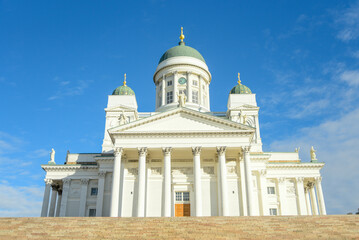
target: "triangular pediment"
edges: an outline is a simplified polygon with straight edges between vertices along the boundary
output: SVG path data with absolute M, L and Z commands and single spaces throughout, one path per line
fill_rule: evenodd
M 147 133 L 152 132 L 154 133 L 159 132 L 163 133 L 166 132 L 170 133 L 177 132 L 187 132 L 191 133 L 198 132 L 231 132 L 236 131 L 252 133 L 255 131 L 252 127 L 241 124 L 222 118 L 184 108 L 178 108 L 166 112 L 160 113 L 150 117 L 143 119 L 124 125 L 109 129 L 109 134 L 124 133 Z

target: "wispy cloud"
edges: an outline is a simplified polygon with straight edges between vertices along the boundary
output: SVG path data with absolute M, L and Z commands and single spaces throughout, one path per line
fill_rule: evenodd
M 58 89 L 59 90 L 47 99 L 50 100 L 54 100 L 66 97 L 74 96 L 83 94 L 86 88 L 88 88 L 89 83 L 93 81 L 87 81 L 81 80 L 73 82 L 69 81 L 59 81 L 59 78 L 57 77 L 56 76 L 55 80 L 60 82 L 57 84 L 59 85 Z
M 7 181 L 1 181 L 0 186 L 0 217 L 32 217 L 39 216 L 41 208 L 43 191 L 43 187 L 33 186 L 26 187 L 10 186 Z
M 327 209 L 331 209 L 330 214 L 345 214 L 357 208 L 359 196 L 359 185 L 354 180 L 358 178 L 359 161 L 356 160 L 359 153 L 357 146 L 359 139 L 359 108 L 358 108 L 342 116 L 338 116 L 337 120 L 326 121 L 319 125 L 301 129 L 298 134 L 279 141 L 271 142 L 270 149 L 274 151 L 287 151 L 296 147 L 300 146 L 302 150 L 300 154 L 303 161 L 309 161 L 309 149 L 312 144 L 318 151 L 317 156 L 320 161 L 327 162 L 322 171 L 324 194 L 326 198 Z
M 344 81 L 345 82 L 350 86 L 356 87 L 359 86 L 359 70 L 350 70 L 352 71 L 347 70 L 349 71 L 344 71 L 340 76 L 340 80 Z
M 337 37 L 341 40 L 345 42 L 349 42 L 348 41 L 357 39 L 359 36 L 359 1 L 356 2 L 349 7 L 337 13 L 336 23 L 337 23 L 339 30 Z

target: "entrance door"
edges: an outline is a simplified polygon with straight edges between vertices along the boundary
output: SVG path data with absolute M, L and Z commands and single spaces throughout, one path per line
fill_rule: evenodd
M 175 216 L 178 217 L 190 216 L 190 201 L 189 192 L 175 192 L 176 201 L 175 204 Z

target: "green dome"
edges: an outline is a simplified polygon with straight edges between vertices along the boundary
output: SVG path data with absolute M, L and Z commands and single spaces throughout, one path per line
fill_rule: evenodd
M 204 62 L 205 64 L 205 61 L 202 55 L 195 49 L 191 47 L 187 46 L 186 46 L 184 42 L 179 42 L 179 45 L 171 48 L 164 53 L 160 59 L 159 64 L 163 61 L 169 58 L 180 56 L 186 56 L 195 58 L 200 60 Z
M 242 84 L 239 84 L 235 86 L 235 88 L 234 86 L 230 92 L 230 94 L 252 94 L 251 90 L 246 86 Z
M 125 85 L 123 85 L 118 87 L 113 91 L 112 95 L 135 95 L 134 91 L 129 87 Z

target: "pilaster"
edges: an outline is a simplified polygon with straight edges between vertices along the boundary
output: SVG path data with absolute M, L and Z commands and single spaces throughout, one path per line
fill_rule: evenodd
M 278 178 L 278 188 L 279 192 L 280 208 L 281 215 L 285 215 L 287 214 L 286 207 L 286 187 L 285 183 L 286 179 L 283 177 L 279 177 L 281 178 Z
M 269 214 L 268 202 L 267 195 L 267 181 L 266 177 L 267 171 L 265 170 L 261 170 L 259 171 L 260 177 L 260 189 L 261 199 L 262 207 L 261 212 L 263 216 L 268 216 Z
M 87 196 L 87 192 L 89 180 L 90 179 L 84 178 L 82 179 L 81 180 L 81 189 L 80 200 L 79 213 L 79 217 L 84 217 L 85 215 L 86 208 Z
M 104 191 L 105 185 L 105 181 L 106 171 L 100 171 L 98 174 L 98 191 L 96 205 L 96 215 L 97 217 L 101 217 L 102 216 L 103 206 Z

